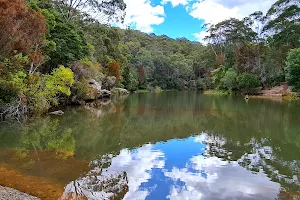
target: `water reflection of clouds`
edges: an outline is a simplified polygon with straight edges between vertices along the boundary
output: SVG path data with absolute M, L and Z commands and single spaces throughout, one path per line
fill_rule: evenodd
M 113 159 L 111 165 L 107 170 L 118 171 L 122 170 L 127 172 L 128 180 L 129 192 L 125 195 L 124 199 L 145 199 L 149 194 L 149 190 L 138 190 L 141 184 L 148 181 L 151 177 L 151 170 L 155 168 L 159 168 L 160 169 L 164 168 L 165 163 L 164 156 L 163 152 L 157 150 L 153 150 L 153 145 L 148 144 L 140 148 L 131 151 L 126 149 L 121 151 L 120 155 L 114 158 Z
M 112 158 L 110 166 L 104 170 L 96 166 L 87 176 L 72 182 L 65 187 L 65 191 L 62 199 L 63 199 L 71 195 L 73 197 L 79 194 L 88 198 L 89 199 L 108 199 L 113 198 L 114 194 L 110 192 L 102 191 L 97 190 L 98 188 L 92 185 L 96 182 L 101 182 L 102 184 L 105 179 L 109 182 L 108 178 L 114 178 L 123 173 L 121 172 L 126 172 L 128 183 L 128 191 L 123 199 L 145 199 L 149 195 L 150 189 L 146 190 L 140 190 L 139 188 L 141 184 L 148 181 L 151 177 L 151 171 L 154 167 L 159 169 L 164 168 L 165 163 L 164 158 L 164 153 L 158 150 L 153 150 L 153 145 L 147 144 L 142 147 L 137 149 L 131 150 L 126 149 L 122 150 L 118 156 Z M 118 191 L 122 190 L 121 185 L 127 184 L 123 182 L 125 181 L 114 182 L 114 185 L 110 187 L 118 187 L 118 183 L 120 188 L 116 190 Z M 96 161 L 92 161 L 93 165 L 97 165 L 97 163 L 102 163 L 98 165 L 102 165 L 104 159 L 100 159 Z
M 186 169 L 173 168 L 171 172 L 166 172 L 165 175 L 172 178 L 174 181 L 179 179 L 185 183 L 185 186 L 179 187 L 173 186 L 168 197 L 171 199 L 275 199 L 279 192 L 280 186 L 278 183 L 271 182 L 263 173 L 254 174 L 241 167 L 235 162 L 228 163 L 216 157 L 205 158 L 203 155 L 193 157 L 190 160 L 196 171 L 206 174 L 204 176 L 199 173 L 193 173 Z
M 136 149 L 131 150 L 125 149 L 120 152 L 120 154 L 112 159 L 109 167 L 103 170 L 101 176 L 97 176 L 98 180 L 104 175 L 109 178 L 109 174 L 117 174 L 122 172 L 126 172 L 128 183 L 128 192 L 125 194 L 124 199 L 142 199 L 202 199 L 275 199 L 281 187 L 278 183 L 271 182 L 269 178 L 263 173 L 253 173 L 240 166 L 237 161 L 231 162 L 225 161 L 217 157 L 207 157 L 205 153 L 210 147 L 209 140 L 222 144 L 222 139 L 218 138 L 211 138 L 204 134 L 183 140 L 171 140 L 165 143 L 157 143 L 154 145 L 148 144 Z M 96 191 L 91 187 L 86 187 L 84 194 L 89 197 L 98 193 L 103 196 L 103 191 Z M 81 187 L 87 184 L 84 177 L 76 181 Z

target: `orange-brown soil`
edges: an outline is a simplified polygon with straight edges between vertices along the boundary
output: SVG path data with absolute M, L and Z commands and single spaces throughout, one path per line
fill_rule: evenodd
M 0 149 L 0 185 L 10 187 L 37 197 L 48 200 L 56 199 L 60 198 L 63 193 L 65 185 L 83 175 L 89 170 L 88 161 L 77 160 L 71 155 L 63 152 L 47 151 L 35 151 L 7 149 Z

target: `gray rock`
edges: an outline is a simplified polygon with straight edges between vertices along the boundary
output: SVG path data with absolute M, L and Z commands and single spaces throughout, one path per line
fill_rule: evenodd
M 39 198 L 35 197 L 32 196 L 27 194 L 14 189 L 1 186 L 0 187 L 0 200 L 39 200 Z
M 97 91 L 101 91 L 102 87 L 102 83 L 100 83 L 93 79 L 89 79 L 88 82 L 89 85 L 93 88 L 99 90 Z
M 106 98 L 109 98 L 111 96 L 111 92 L 108 90 L 101 90 L 101 97 L 104 98 L 102 97 Z
M 50 115 L 62 115 L 65 113 L 61 110 L 57 110 L 59 111 L 56 111 L 48 113 Z
M 103 81 L 103 88 L 104 88 L 108 90 L 109 90 L 115 86 L 116 82 L 116 77 L 112 76 L 107 76 Z
M 114 88 L 111 90 L 111 94 L 117 96 L 122 96 L 129 95 L 129 91 L 123 88 Z

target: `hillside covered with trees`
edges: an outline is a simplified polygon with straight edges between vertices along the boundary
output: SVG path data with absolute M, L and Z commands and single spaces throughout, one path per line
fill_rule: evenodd
M 0 0 L 0 113 L 2 118 L 19 118 L 28 114 L 40 114 L 46 112 L 51 107 L 59 104 L 72 102 L 73 97 L 85 101 L 96 93 L 89 85 L 90 80 L 100 83 L 102 87 L 109 90 L 115 87 L 125 88 L 132 91 L 159 87 L 166 90 L 196 90 L 217 89 L 237 91 L 245 91 L 259 86 L 266 87 L 277 85 L 281 82 L 287 81 L 296 90 L 300 90 L 300 49 L 300 13 L 300 4 L 298 0 L 278 0 L 269 10 L 266 15 L 258 11 L 241 20 L 235 19 L 229 19 L 216 24 L 205 24 L 208 34 L 205 40 L 207 44 L 192 42 L 184 38 L 172 39 L 165 35 L 146 34 L 132 29 L 122 29 L 106 25 L 110 23 L 123 22 L 126 6 L 122 0 L 109 0 L 105 1 L 87 0 Z M 97 17 L 93 18 L 89 13 L 97 13 Z

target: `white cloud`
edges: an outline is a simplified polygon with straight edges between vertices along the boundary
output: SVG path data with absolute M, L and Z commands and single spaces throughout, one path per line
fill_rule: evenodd
M 150 0 L 124 0 L 127 6 L 126 11 L 126 16 L 124 22 L 124 24 L 119 26 L 123 27 L 128 26 L 134 26 L 135 29 L 148 33 L 153 31 L 152 25 L 158 25 L 164 22 L 164 17 L 165 13 L 164 11 L 164 7 L 160 5 L 156 6 L 152 6 Z
M 139 186 L 143 183 L 148 181 L 151 177 L 151 173 L 150 173 L 153 168 L 163 168 L 165 164 L 164 158 L 164 154 L 160 151 L 152 151 L 153 145 L 148 144 L 142 147 L 136 150 L 137 151 L 122 150 L 119 156 L 113 158 L 111 166 L 106 170 L 111 171 L 126 171 L 128 178 L 128 182 L 129 190 L 125 195 L 124 199 L 146 199 L 149 193 L 148 191 L 143 191 L 139 190 Z
M 195 170 L 202 172 L 206 176 L 196 173 L 192 173 L 186 168 L 179 169 L 174 167 L 171 172 L 165 172 L 165 176 L 172 178 L 174 180 L 180 180 L 186 184 L 183 186 L 172 187 L 170 192 L 168 198 L 172 200 L 183 199 L 201 199 L 224 199 L 272 199 L 276 198 L 280 188 L 280 184 L 272 182 L 270 180 L 265 174 L 261 173 L 254 174 L 240 166 L 235 162 L 228 163 L 228 162 L 216 157 L 211 157 L 207 158 L 201 155 L 190 158 L 191 164 Z
M 161 3 L 161 4 L 165 5 L 163 4 L 171 3 L 173 7 L 175 7 L 181 4 L 182 5 L 187 5 L 188 4 L 188 0 L 162 0 Z
M 212 23 L 214 24 L 229 18 L 236 18 L 241 19 L 256 11 L 266 12 L 276 0 L 236 0 L 209 0 L 199 1 L 193 4 L 189 7 L 190 15 L 198 19 L 203 19 L 207 23 Z
M 225 19 L 227 19 L 231 17 L 237 17 L 238 15 L 238 8 L 227 8 L 217 2 L 218 1 L 212 0 L 206 0 L 206 1 L 193 4 L 191 10 L 190 15 L 195 18 L 199 19 L 203 19 L 206 23 L 212 23 L 214 24 L 219 22 Z
M 230 18 L 234 18 L 241 19 L 256 11 L 261 11 L 265 13 L 271 6 L 277 0 L 206 0 L 202 1 L 203 0 L 195 2 L 187 7 L 187 11 L 191 16 L 195 18 L 204 20 L 206 23 L 210 23 L 215 24 L 222 21 Z M 194 35 L 199 41 L 203 41 L 205 34 L 203 30 L 202 32 L 198 33 L 194 33 Z
M 97 185 L 101 185 L 98 183 L 111 183 L 114 178 L 119 176 L 122 172 L 126 172 L 128 183 L 128 191 L 124 197 L 124 199 L 145 199 L 149 194 L 149 190 L 140 190 L 139 188 L 142 183 L 146 183 L 151 177 L 151 170 L 154 168 L 164 168 L 165 165 L 164 154 L 163 152 L 157 150 L 153 150 L 153 145 L 147 144 L 135 150 L 130 150 L 126 149 L 122 150 L 118 156 L 112 158 L 110 166 L 107 168 L 103 169 L 100 167 L 96 167 L 92 170 L 84 177 L 71 182 L 65 187 L 65 191 L 61 199 L 68 199 L 65 197 L 71 197 L 76 194 L 80 194 L 92 200 L 103 199 L 111 199 L 115 193 L 103 191 L 99 191 Z M 122 187 L 126 184 L 122 179 L 118 182 L 114 182 L 115 185 L 108 187 L 108 189 L 114 191 L 113 188 L 117 191 L 122 191 Z M 102 159 L 93 161 L 94 165 L 103 166 Z

